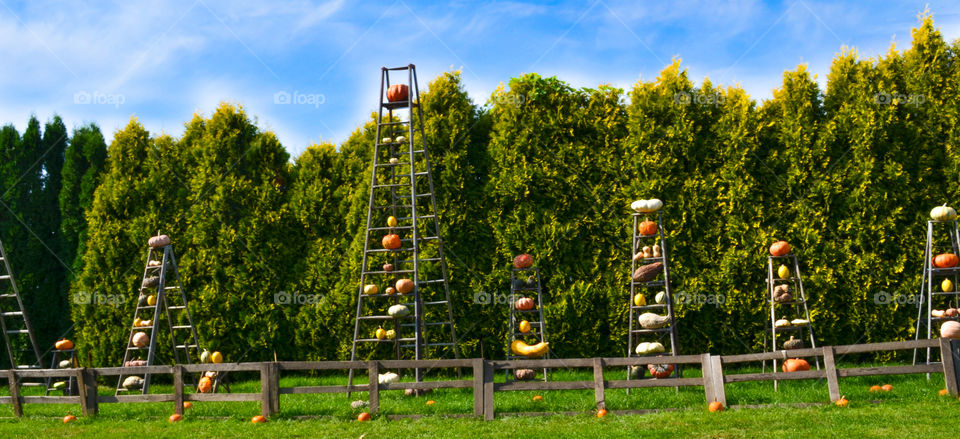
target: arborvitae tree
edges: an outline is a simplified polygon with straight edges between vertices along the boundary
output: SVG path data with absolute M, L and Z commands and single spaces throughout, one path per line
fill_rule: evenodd
M 81 258 L 84 251 L 87 230 L 85 214 L 93 203 L 94 193 L 101 180 L 107 160 L 107 148 L 102 133 L 97 125 L 92 123 L 74 130 L 66 150 L 62 173 L 62 188 L 58 199 L 60 210 L 64 261 L 70 264 L 75 274 L 82 271 Z
M 45 125 L 41 142 L 41 154 L 38 166 L 42 166 L 40 191 L 34 199 L 36 206 L 36 216 L 32 225 L 36 234 L 43 240 L 38 260 L 33 261 L 31 269 L 38 273 L 37 302 L 43 304 L 41 313 L 34 318 L 38 342 L 46 350 L 69 329 L 70 325 L 66 290 L 70 266 L 63 252 L 63 240 L 60 232 L 61 218 L 58 200 L 62 185 L 61 181 L 64 156 L 68 138 L 67 130 L 59 116 L 54 116 L 52 120 Z

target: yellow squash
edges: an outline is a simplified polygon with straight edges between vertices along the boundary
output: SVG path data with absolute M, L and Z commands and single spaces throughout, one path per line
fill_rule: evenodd
M 637 306 L 644 306 L 646 305 L 646 301 L 645 296 L 641 293 L 637 293 L 634 297 L 634 305 Z
M 778 270 L 778 276 L 782 279 L 786 279 L 790 277 L 790 272 L 789 268 L 785 265 L 781 265 Z
M 514 340 L 511 344 L 511 350 L 514 354 L 529 357 L 539 357 L 545 355 L 549 350 L 549 343 L 545 342 L 541 342 L 534 345 L 530 345 L 520 340 Z

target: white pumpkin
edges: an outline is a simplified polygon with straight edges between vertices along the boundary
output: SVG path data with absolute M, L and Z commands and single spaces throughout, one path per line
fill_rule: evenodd
M 642 314 L 637 318 L 642 328 L 647 329 L 658 329 L 666 327 L 670 322 L 670 317 L 647 312 Z
M 665 352 L 665 347 L 661 343 L 657 342 L 643 342 L 638 344 L 635 350 L 636 354 L 641 356 L 648 355 Z
M 957 213 L 955 209 L 944 204 L 944 205 L 933 208 L 930 214 L 931 218 L 938 221 L 951 221 L 957 219 Z
M 406 305 L 398 304 L 392 306 L 388 308 L 388 315 L 395 318 L 400 318 L 408 316 L 410 312 L 409 308 Z
M 637 200 L 632 203 L 630 207 L 635 211 L 639 213 L 650 213 L 658 211 L 662 208 L 663 204 L 661 200 L 654 198 L 655 199 L 643 200 Z
M 135 376 L 129 376 L 122 382 L 122 387 L 129 389 L 140 388 L 143 386 L 144 381 L 141 377 Z
M 788 327 L 792 325 L 790 321 L 785 319 L 780 319 L 776 321 L 774 326 L 777 327 Z
M 795 319 L 790 322 L 792 326 L 793 325 L 797 326 L 801 325 L 805 325 L 809 324 L 809 321 L 804 319 Z
M 378 384 L 389 384 L 399 381 L 399 375 L 393 372 L 389 372 L 378 375 Z
M 667 296 L 665 292 L 661 291 L 656 294 L 655 298 L 655 302 L 658 304 L 666 304 L 667 300 Z

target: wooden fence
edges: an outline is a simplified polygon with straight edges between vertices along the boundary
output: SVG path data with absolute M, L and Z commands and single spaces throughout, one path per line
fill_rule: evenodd
M 632 358 L 586 358 L 501 361 L 480 359 L 295 362 L 277 362 L 131 367 L 14 370 L 1 371 L 8 380 L 10 396 L 0 397 L 0 403 L 12 405 L 15 416 L 23 416 L 23 404 L 79 404 L 83 415 L 96 415 L 102 403 L 172 402 L 176 413 L 182 414 L 184 401 L 260 401 L 262 415 L 269 416 L 280 412 L 280 394 L 316 394 L 362 392 L 368 394 L 368 411 L 374 415 L 380 410 L 380 393 L 384 391 L 412 389 L 473 388 L 474 416 L 494 420 L 494 397 L 497 392 L 532 390 L 560 390 L 593 389 L 597 408 L 606 408 L 605 393 L 606 389 L 632 389 L 658 387 L 703 386 L 707 402 L 717 401 L 727 406 L 725 384 L 738 382 L 810 379 L 826 380 L 831 402 L 840 398 L 840 377 L 944 373 L 947 392 L 957 397 L 960 378 L 960 341 L 937 339 L 827 347 L 763 353 L 717 356 L 709 354 Z M 256 393 L 224 393 L 210 394 L 185 392 L 184 374 L 204 371 L 259 373 L 260 391 Z M 838 368 L 836 362 L 839 355 L 928 348 L 940 348 L 942 363 L 903 366 Z M 157 375 L 170 374 L 173 379 L 173 394 L 98 395 L 98 377 L 148 373 Z M 287 371 L 351 370 L 367 371 L 369 384 L 279 387 L 280 373 Z M 622 380 L 605 380 L 604 371 L 607 367 L 623 368 L 649 364 L 701 365 L 702 377 Z M 528 381 L 494 382 L 495 372 L 518 368 L 591 368 L 594 379 L 582 381 Z M 824 360 L 820 370 L 785 373 L 779 372 L 724 374 L 724 365 L 815 356 Z M 441 368 L 472 369 L 472 378 L 466 379 L 378 384 L 378 376 L 383 369 Z M 78 396 L 27 396 L 19 394 L 22 379 L 62 378 L 71 376 L 77 379 L 79 391 Z M 645 413 L 652 410 L 614 410 L 613 413 Z M 513 413 L 519 415 L 536 415 L 545 413 Z M 393 417 L 416 417 L 420 415 L 394 415 Z

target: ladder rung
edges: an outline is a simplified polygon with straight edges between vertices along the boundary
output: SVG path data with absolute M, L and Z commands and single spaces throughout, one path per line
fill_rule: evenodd
M 453 346 L 453 342 L 446 342 L 444 343 L 425 343 L 424 345 L 425 347 L 434 346 Z M 411 348 L 415 347 L 415 345 L 401 345 L 402 348 Z
M 0 298 L 14 298 L 18 296 L 15 294 L 0 294 Z
M 0 275 L 0 280 L 5 280 L 10 279 L 10 275 Z
M 0 313 L 0 315 L 5 316 L 22 316 L 24 312 L 20 311 L 14 311 L 12 312 L 6 312 Z
M 422 284 L 441 283 L 445 282 L 445 279 L 437 279 L 433 280 L 426 280 L 420 281 L 417 283 Z
M 382 339 L 384 340 L 373 338 L 364 338 L 362 339 L 357 339 L 354 341 L 359 342 L 392 342 L 399 341 L 408 342 L 415 341 L 415 338 L 404 338 L 391 340 L 387 339 Z
M 424 306 L 433 305 L 439 305 L 446 304 L 449 302 L 445 300 L 441 300 L 443 301 L 424 302 L 423 304 Z
M 390 316 L 375 315 L 373 316 L 361 316 L 356 319 L 360 320 L 391 320 L 394 318 Z
M 422 324 L 425 326 L 437 326 L 448 325 L 451 323 L 449 322 L 427 322 Z
M 16 369 L 39 369 L 42 368 L 38 365 L 18 365 L 17 364 Z
M 392 206 L 374 206 L 373 209 L 377 209 L 379 210 L 395 208 L 402 209 L 409 209 L 413 207 L 412 205 L 396 205 Z
M 189 325 L 175 325 L 177 326 L 173 326 L 172 329 L 190 329 L 193 327 Z
M 141 347 L 131 346 L 127 348 L 128 352 L 130 350 L 142 350 L 150 348 L 148 347 Z
M 415 196 L 420 197 L 429 196 L 433 194 L 431 193 L 421 193 L 423 194 L 418 194 Z
M 379 125 L 384 126 L 392 126 L 404 124 L 408 124 L 411 122 L 409 121 L 398 121 L 394 122 L 385 122 L 379 123 Z
M 379 185 L 374 185 L 371 187 L 376 188 L 399 187 L 404 187 L 411 186 L 408 184 L 377 184 Z
M 415 249 L 413 248 L 402 248 L 393 250 L 389 249 L 370 249 L 366 251 L 369 253 L 379 253 L 390 252 L 397 251 L 395 252 L 408 251 L 412 251 Z
M 12 330 L 7 330 L 6 333 L 9 334 L 28 334 L 29 332 L 29 330 L 25 329 L 16 329 Z
M 401 229 L 405 230 L 412 229 L 412 226 L 398 226 L 394 227 L 372 227 L 367 230 L 370 231 L 379 231 L 388 230 Z
M 187 307 L 185 306 L 168 306 L 167 308 L 171 310 L 179 310 L 184 309 Z
M 427 215 L 419 216 L 418 219 L 433 218 L 436 216 L 432 214 Z M 407 220 L 411 220 L 414 218 L 410 217 L 402 217 L 397 219 L 401 221 Z
M 166 287 L 163 289 L 168 290 L 172 290 L 179 289 L 179 286 L 172 286 L 170 287 Z
M 407 273 L 411 273 L 414 271 L 412 270 L 395 270 L 391 271 L 366 271 L 361 274 L 367 275 L 370 274 L 383 274 L 402 273 L 400 274 Z
M 195 345 L 192 344 L 188 345 L 176 345 L 175 348 L 177 349 L 181 349 L 198 348 L 198 345 Z

